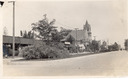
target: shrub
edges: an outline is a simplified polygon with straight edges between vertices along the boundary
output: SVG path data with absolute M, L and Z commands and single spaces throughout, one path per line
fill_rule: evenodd
M 77 53 L 77 46 L 73 45 L 70 45 L 69 48 L 70 53 Z
M 99 52 L 100 48 L 99 42 L 95 40 L 92 40 L 92 42 L 88 44 L 90 45 L 88 46 L 91 51 L 95 53 L 98 52 Z
M 58 58 L 65 58 L 69 56 L 69 54 L 68 50 L 64 49 L 66 48 L 58 47 L 61 45 L 57 44 L 53 46 L 46 45 L 35 47 L 37 46 L 30 46 L 24 47 L 19 55 L 20 56 L 24 57 L 26 59 L 35 59 L 50 58 L 55 58 L 53 59 Z
M 19 55 L 20 56 L 24 57 L 26 59 L 33 59 L 37 58 L 38 54 L 37 56 L 36 48 L 33 46 L 27 46 L 25 47 L 21 50 L 21 51 Z M 36 53 L 35 54 L 35 52 L 36 52 Z
M 102 45 L 100 47 L 100 52 L 108 52 L 108 48 L 106 46 Z

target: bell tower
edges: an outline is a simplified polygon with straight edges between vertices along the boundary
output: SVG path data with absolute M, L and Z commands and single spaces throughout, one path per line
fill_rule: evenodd
M 84 26 L 83 25 L 83 30 L 85 34 L 85 41 L 91 42 L 92 38 L 91 27 L 87 20 L 86 21 L 86 22 Z

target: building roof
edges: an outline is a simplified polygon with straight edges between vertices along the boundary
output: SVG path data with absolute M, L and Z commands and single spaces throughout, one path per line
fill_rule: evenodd
M 85 38 L 85 31 L 83 30 L 79 30 L 75 31 L 77 30 L 72 30 L 65 38 L 60 41 L 66 41 L 70 35 L 76 40 L 84 40 Z
M 18 44 L 31 44 L 38 43 L 42 43 L 42 41 L 41 40 L 37 40 L 31 39 L 20 37 L 15 37 L 15 43 Z M 13 37 L 11 36 L 7 36 L 3 35 L 3 43 L 13 43 Z

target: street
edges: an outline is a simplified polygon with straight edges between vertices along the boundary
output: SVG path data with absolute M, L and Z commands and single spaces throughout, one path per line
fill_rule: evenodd
M 128 76 L 128 57 L 128 52 L 126 51 L 115 51 L 113 52 L 109 52 L 98 54 L 88 55 L 77 57 L 63 59 L 57 60 L 39 61 L 16 61 L 11 64 L 3 64 L 3 75 L 6 76 Z

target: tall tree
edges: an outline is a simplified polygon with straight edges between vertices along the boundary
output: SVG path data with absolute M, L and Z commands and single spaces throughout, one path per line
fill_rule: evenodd
M 104 52 L 108 50 L 107 42 L 105 41 L 103 41 L 102 45 L 100 47 L 102 52 Z
M 92 52 L 95 52 L 93 53 L 99 52 L 100 48 L 99 44 L 100 46 L 99 41 L 93 40 L 91 41 L 93 42 L 89 44 L 89 48 L 90 48 Z
M 116 51 L 119 50 L 119 46 L 116 41 L 113 45 L 113 49 Z
M 31 38 L 29 39 L 34 38 L 34 32 L 30 31 L 27 32 L 26 29 L 23 33 L 23 31 L 20 31 L 21 36 L 24 38 Z
M 21 29 L 20 34 L 22 37 L 23 35 L 23 33 Z
M 24 36 L 22 37 L 27 38 L 28 37 L 26 29 L 24 32 Z
M 37 34 L 38 38 L 39 38 L 43 40 L 49 40 L 50 37 L 52 32 L 57 28 L 54 26 L 53 26 L 56 20 L 54 18 L 53 20 L 49 22 L 48 18 L 47 20 L 47 15 L 45 14 L 43 19 L 38 21 L 37 23 L 32 23 L 33 26 L 32 29 L 33 30 L 39 33 Z
M 4 27 L 3 35 L 8 35 L 8 31 L 6 27 Z
M 125 46 L 125 50 L 128 50 L 128 39 L 126 39 L 124 45 Z

